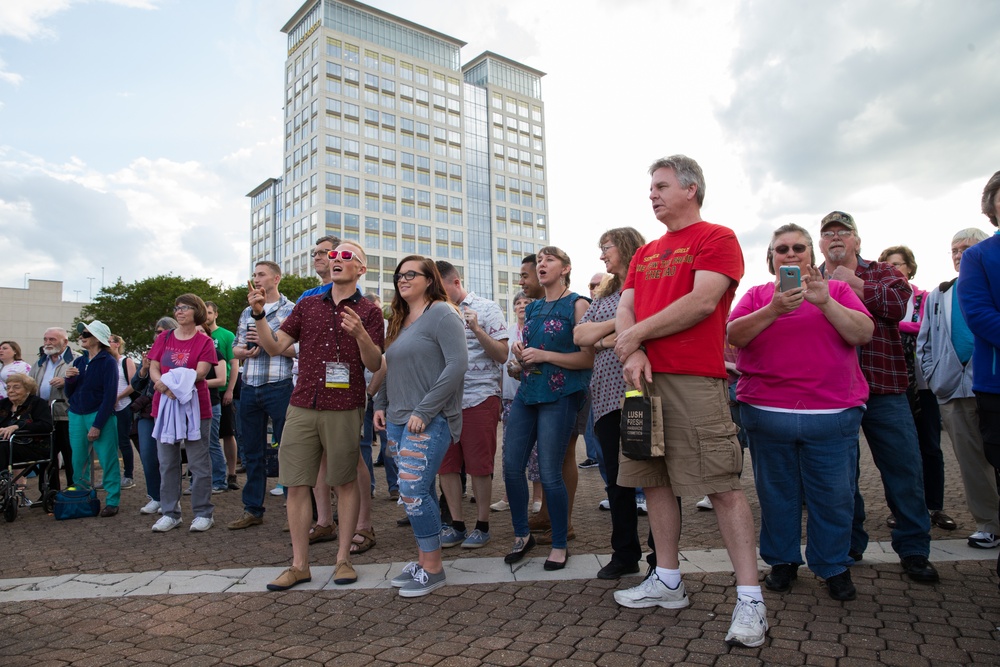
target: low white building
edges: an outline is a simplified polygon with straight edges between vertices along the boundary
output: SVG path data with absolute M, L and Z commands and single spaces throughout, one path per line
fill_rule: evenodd
M 29 279 L 27 289 L 20 288 L 0 287 L 0 341 L 11 340 L 15 341 L 21 346 L 23 359 L 30 364 L 34 364 L 44 331 L 50 327 L 62 327 L 68 330 L 73 322 L 79 315 L 85 303 L 62 300 L 63 282 L 59 281 Z

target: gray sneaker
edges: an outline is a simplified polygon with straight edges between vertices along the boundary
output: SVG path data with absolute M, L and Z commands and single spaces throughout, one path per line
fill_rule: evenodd
M 484 547 L 491 539 L 489 532 L 484 532 L 478 529 L 474 529 L 469 535 L 461 544 L 462 548 L 471 549 Z
M 400 574 L 391 579 L 391 585 L 396 588 L 400 588 L 412 581 L 415 572 L 420 569 L 418 563 L 414 562 L 409 562 L 403 569 Z
M 400 587 L 400 597 L 417 597 L 424 596 L 445 585 L 445 574 L 444 570 L 436 574 L 432 574 L 427 572 L 418 566 L 412 576 L 412 580 Z
M 443 526 L 440 533 L 440 540 L 442 548 L 448 548 L 460 545 L 464 542 L 467 536 L 466 531 L 458 532 L 451 526 Z
M 646 608 L 656 606 L 671 609 L 686 608 L 690 603 L 682 580 L 676 589 L 669 588 L 663 581 L 659 579 L 654 570 L 641 584 L 631 588 L 614 592 L 614 598 L 619 605 L 630 608 Z
M 121 480 L 120 487 L 122 490 L 134 488 L 136 486 L 133 478 L 129 477 L 123 477 Z

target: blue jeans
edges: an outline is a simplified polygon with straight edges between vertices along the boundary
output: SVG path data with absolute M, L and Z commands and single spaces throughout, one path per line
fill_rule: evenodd
M 523 537 L 529 535 L 528 518 L 529 485 L 524 473 L 533 447 L 537 439 L 541 480 L 552 525 L 552 548 L 566 549 L 568 522 L 568 497 L 562 474 L 562 464 L 578 412 L 585 398 L 585 392 L 580 391 L 547 403 L 526 405 L 518 394 L 513 401 L 505 435 L 503 454 L 504 478 L 515 536 Z
M 862 419 L 862 428 L 870 449 L 874 462 L 880 473 L 888 505 L 897 522 L 897 527 L 892 530 L 892 548 L 901 557 L 916 555 L 925 556 L 929 554 L 930 522 L 924 495 L 924 484 L 921 458 L 916 432 L 906 394 L 874 395 L 869 396 L 866 412 Z M 851 549 L 861 552 L 867 548 L 868 536 L 863 526 L 865 518 L 864 501 L 855 482 L 854 523 L 851 538 Z
M 437 473 L 451 444 L 451 437 L 448 421 L 439 413 L 434 417 L 421 434 L 411 434 L 404 424 L 387 424 L 388 442 L 388 453 L 395 459 L 400 472 L 399 489 L 419 550 L 426 553 L 440 549 L 441 519 L 435 484 Z
M 807 415 L 766 411 L 744 404 L 741 408 L 741 421 L 748 433 L 756 487 L 761 509 L 760 551 L 762 559 L 769 564 L 801 564 L 801 519 L 803 494 L 808 513 L 806 559 L 809 567 L 818 577 L 826 579 L 843 572 L 854 563 L 849 552 L 854 507 L 853 492 L 857 461 L 858 435 L 863 412 L 860 406 L 834 414 Z
M 242 490 L 242 498 L 245 511 L 257 517 L 262 517 L 265 510 L 263 505 L 266 493 L 266 477 L 264 463 L 264 454 L 267 443 L 267 419 L 271 419 L 274 442 L 280 443 L 286 413 L 293 387 L 291 379 L 255 387 L 248 384 L 243 385 L 240 403 L 239 419 L 243 437 L 244 455 L 243 462 L 246 468 L 247 481 Z
M 360 442 L 360 448 L 361 456 L 369 472 L 370 486 L 370 493 L 374 494 L 376 484 L 375 483 L 374 471 L 372 454 L 373 434 L 373 401 L 368 399 L 365 413 Z
M 150 499 L 160 502 L 160 488 L 161 480 L 160 475 L 157 443 L 152 436 L 155 420 L 147 418 L 139 418 L 137 424 L 140 459 L 142 463 L 147 492 Z
M 209 450 L 212 472 L 212 485 L 213 489 L 219 488 L 228 489 L 227 484 L 227 474 L 226 461 L 219 437 L 221 413 L 221 404 L 216 404 L 212 406 L 212 415 L 209 442 Z

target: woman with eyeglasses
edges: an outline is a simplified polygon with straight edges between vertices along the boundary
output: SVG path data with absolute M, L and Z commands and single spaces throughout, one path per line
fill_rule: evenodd
M 522 368 L 522 381 L 511 408 L 504 446 L 504 478 L 515 536 L 513 547 L 505 557 L 507 563 L 519 562 L 536 543 L 528 524 L 528 488 L 524 472 L 532 447 L 537 440 L 540 475 L 551 522 L 551 550 L 543 566 L 547 571 L 564 569 L 569 556 L 567 549 L 569 510 L 569 499 L 562 473 L 562 466 L 579 410 L 584 402 L 594 360 L 593 348 L 581 348 L 573 342 L 574 328 L 588 308 L 588 301 L 569 289 L 571 269 L 570 259 L 564 251 L 554 246 L 546 246 L 538 251 L 536 270 L 545 297 L 531 303 L 526 309 L 523 339 L 513 345 L 514 354 Z
M 212 408 L 206 378 L 211 368 L 218 363 L 214 342 L 201 328 L 207 318 L 207 309 L 203 300 L 195 294 L 184 294 L 176 298 L 173 313 L 179 327 L 164 332 L 158 336 L 149 354 L 149 376 L 156 392 L 153 398 L 152 413 L 154 420 L 153 437 L 156 441 L 160 473 L 160 518 L 152 527 L 152 532 L 167 532 L 181 525 L 181 443 L 185 445 L 191 481 L 191 508 L 195 516 L 190 527 L 190 532 L 205 532 L 214 525 L 214 506 L 211 501 L 212 487 L 212 470 L 209 449 Z
M 391 582 L 403 598 L 424 596 L 446 583 L 441 553 L 441 516 L 435 485 L 435 478 L 450 444 L 460 436 L 462 424 L 461 402 L 468 357 L 463 319 L 456 307 L 449 302 L 440 274 L 433 259 L 411 254 L 398 264 L 393 277 L 395 288 L 385 343 L 386 377 L 376 397 L 373 421 L 375 429 L 388 431 L 388 452 L 394 456 L 398 468 L 400 501 L 404 506 L 417 543 L 419 559 L 406 565 Z
M 751 288 L 733 309 L 727 329 L 729 342 L 739 349 L 736 366 L 741 375 L 736 386 L 743 426 L 747 431 L 761 514 L 760 557 L 772 567 L 764 586 L 779 593 L 790 589 L 801 563 L 801 520 L 803 497 L 808 511 L 806 558 L 809 568 L 826 583 L 830 597 L 849 601 L 857 596 L 848 568 L 854 563 L 849 553 L 854 503 L 854 489 L 859 427 L 870 389 L 860 369 L 856 347 L 868 343 L 872 336 L 875 322 L 847 282 L 824 279 L 815 266 L 812 240 L 805 228 L 789 223 L 775 230 L 767 254 L 768 270 L 779 277 L 773 282 Z M 800 274 L 800 285 L 782 281 L 783 274 Z
M 928 292 L 919 288 L 912 282 L 917 270 L 915 256 L 910 248 L 901 245 L 888 248 L 881 253 L 878 261 L 888 263 L 895 267 L 908 282 L 912 290 L 905 315 L 899 323 L 899 329 L 908 376 L 907 395 L 917 434 L 922 464 L 925 500 L 932 525 L 947 530 L 953 530 L 958 527 L 954 520 L 943 512 L 944 492 L 944 466 L 941 442 L 942 416 L 935 394 L 928 388 L 928 383 L 916 359 L 917 341 L 927 302 Z M 886 522 L 888 527 L 896 528 L 896 520 L 891 513 Z
M 87 353 L 73 361 L 73 367 L 66 370 L 65 392 L 68 400 L 69 433 L 73 457 L 74 483 L 77 487 L 90 488 L 91 482 L 92 446 L 101 465 L 103 487 L 106 494 L 106 504 L 100 514 L 103 518 L 115 516 L 119 510 L 121 474 L 119 466 L 117 420 L 114 413 L 114 406 L 117 399 L 118 372 L 117 363 L 110 353 L 110 329 L 100 321 L 76 324 L 80 343 Z
M 140 459 L 142 463 L 148 501 L 139 511 L 145 515 L 158 514 L 161 508 L 160 493 L 161 482 L 156 440 L 152 436 L 154 425 L 152 410 L 153 398 L 156 392 L 149 376 L 150 360 L 148 351 L 142 355 L 142 362 L 132 380 L 132 387 L 141 394 L 130 407 L 134 414 Z M 166 331 L 176 329 L 179 323 L 171 317 L 162 317 L 156 323 L 154 329 L 155 338 Z
M 612 277 L 598 286 L 594 294 L 595 299 L 574 331 L 574 342 L 595 349 L 596 355 L 590 385 L 595 434 L 599 442 L 607 473 L 607 494 L 612 523 L 611 538 L 612 558 L 596 575 L 602 579 L 617 579 L 624 575 L 637 572 L 642 550 L 637 531 L 636 488 L 617 485 L 621 445 L 621 401 L 625 398 L 626 386 L 621 363 L 614 351 L 616 341 L 615 322 L 621 292 L 633 254 L 647 242 L 638 231 L 630 227 L 609 229 L 599 239 L 600 256 Z

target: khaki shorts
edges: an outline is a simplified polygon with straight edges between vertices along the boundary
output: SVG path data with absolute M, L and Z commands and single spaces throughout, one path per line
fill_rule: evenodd
M 671 487 L 674 494 L 681 496 L 699 496 L 742 488 L 739 476 L 742 469 L 742 455 L 736 428 L 729 411 L 727 383 L 725 379 L 660 373 L 653 375 L 653 389 L 661 398 L 665 437 L 665 457 L 637 462 L 620 455 L 618 485 L 625 487 Z
M 326 483 L 331 486 L 340 486 L 356 480 L 360 448 L 359 444 L 365 408 L 341 411 L 329 410 L 317 410 L 288 406 L 279 451 L 279 482 L 285 487 L 302 486 L 314 487 L 323 455 L 327 458 Z

